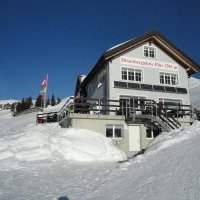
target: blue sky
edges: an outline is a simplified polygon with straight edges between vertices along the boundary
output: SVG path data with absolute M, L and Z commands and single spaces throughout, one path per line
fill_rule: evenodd
M 200 53 L 199 49 L 200 41 L 200 27 L 199 23 L 200 15 L 200 3 L 196 0 L 185 1 L 183 0 L 148 1 L 142 0 L 124 0 L 122 1 L 110 0 L 26 0 L 0 0 L 0 99 L 16 98 L 17 99 L 28 96 L 37 96 L 39 92 L 39 86 L 42 79 L 47 72 L 49 75 L 49 96 L 53 93 L 57 96 L 62 97 L 72 95 L 74 90 L 76 78 L 78 74 L 87 74 L 88 72 L 103 52 L 114 45 L 129 39 L 143 34 L 149 31 L 159 31 L 163 34 L 178 47 L 198 63 L 200 63 Z

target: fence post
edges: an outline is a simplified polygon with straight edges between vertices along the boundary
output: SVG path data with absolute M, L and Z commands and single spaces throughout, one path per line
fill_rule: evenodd
M 57 112 L 57 122 L 59 122 L 59 112 Z
M 99 109 L 99 113 L 98 113 L 100 116 L 100 99 L 99 97 L 98 103 Z
M 124 115 L 124 111 L 123 100 L 121 100 L 121 103 L 122 115 Z
M 192 106 L 190 106 L 190 122 L 193 122 L 194 120 L 194 115 Z
M 157 109 L 157 103 L 155 103 L 156 115 L 157 118 L 157 111 L 158 107 Z

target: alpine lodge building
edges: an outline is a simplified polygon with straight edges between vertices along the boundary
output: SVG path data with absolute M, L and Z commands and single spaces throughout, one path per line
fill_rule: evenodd
M 155 137 L 163 132 L 169 131 L 175 129 L 186 127 L 193 123 L 193 119 L 188 82 L 191 75 L 192 75 L 200 70 L 199 65 L 196 63 L 161 34 L 157 32 L 151 32 L 117 45 L 107 50 L 98 60 L 87 76 L 82 75 L 78 76 L 75 90 L 74 111 L 69 113 L 67 117 L 61 122 L 61 126 L 68 127 L 88 129 L 102 134 L 111 139 L 115 145 L 127 153 L 138 152 L 146 148 Z

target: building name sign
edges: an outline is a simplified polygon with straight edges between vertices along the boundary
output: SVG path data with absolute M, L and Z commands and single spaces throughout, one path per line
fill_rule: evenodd
M 178 70 L 178 66 L 177 64 L 161 62 L 159 61 L 147 60 L 143 59 L 139 59 L 127 57 L 120 57 L 120 63 L 124 65 L 128 65 L 136 67 L 148 67 L 157 68 L 165 70 L 177 71 Z

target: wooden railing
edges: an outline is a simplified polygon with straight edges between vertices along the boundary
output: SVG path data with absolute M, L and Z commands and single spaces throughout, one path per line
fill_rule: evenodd
M 93 114 L 99 114 L 107 115 L 112 113 L 116 115 L 124 115 L 127 120 L 138 114 L 143 115 L 163 116 L 168 118 L 169 117 L 178 119 L 179 118 L 187 115 L 192 117 L 192 109 L 190 105 L 179 104 L 171 103 L 157 103 L 153 100 L 149 99 L 139 99 L 136 101 L 129 102 L 125 105 L 123 105 L 122 100 L 101 99 L 89 98 L 80 98 L 74 100 L 74 103 L 69 106 L 68 102 L 65 103 L 61 109 L 57 112 L 41 113 L 37 115 L 37 123 L 52 122 L 56 122 L 60 121 L 64 119 L 68 116 L 68 113 Z M 68 99 L 69 102 L 72 99 Z
M 120 104 L 120 100 L 100 99 L 82 99 L 82 101 L 75 101 L 74 104 L 74 113 L 87 113 L 94 114 L 92 113 L 99 114 L 108 114 L 113 112 L 117 114 L 118 115 L 126 115 L 131 112 L 131 113 L 135 113 L 138 111 L 155 115 L 164 114 L 164 113 L 174 115 L 190 115 L 192 110 L 191 106 L 189 105 L 170 103 L 157 103 L 153 100 L 147 99 L 141 99 L 143 100 L 138 99 L 140 103 L 133 103 L 131 106 L 130 103 L 125 106 L 122 105 L 124 104 Z

